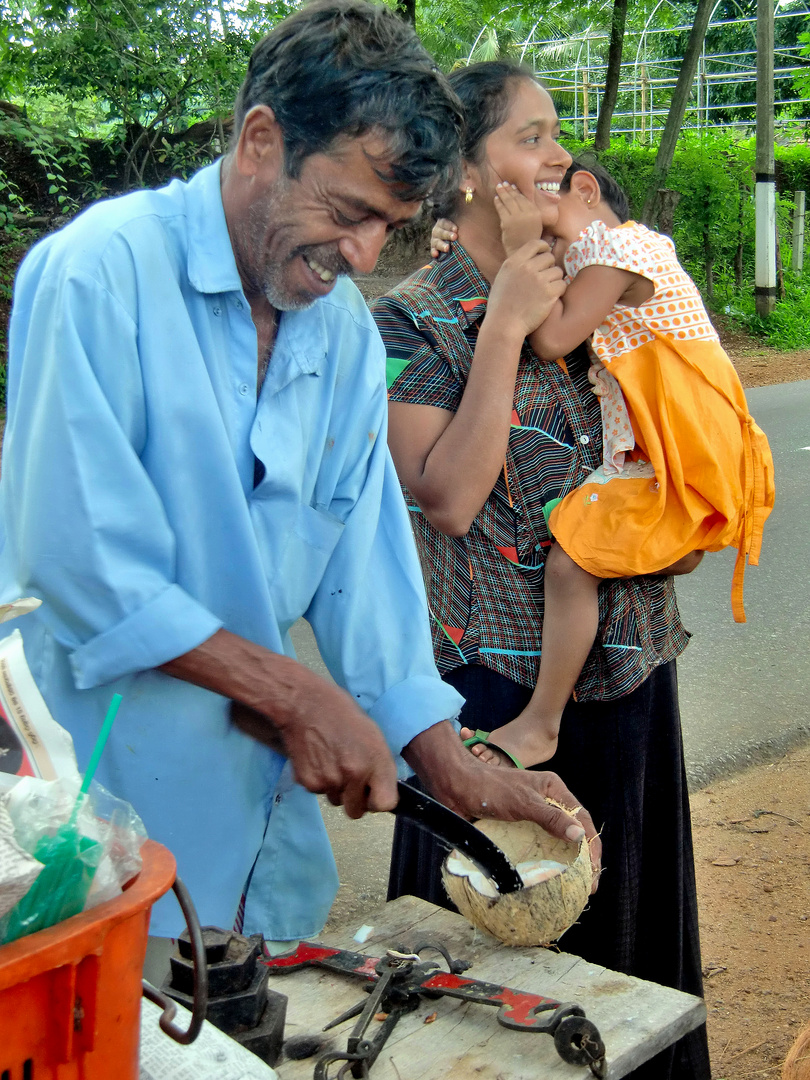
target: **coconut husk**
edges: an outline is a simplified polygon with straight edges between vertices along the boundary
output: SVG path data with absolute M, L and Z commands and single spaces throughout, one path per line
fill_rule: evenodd
M 789 1052 L 783 1066 L 782 1073 L 782 1080 L 810 1080 L 810 1022 L 808 1022 L 800 1032 Z
M 471 886 L 469 878 L 449 872 L 445 861 L 442 871 L 444 888 L 463 916 L 476 927 L 488 932 L 506 944 L 518 946 L 546 945 L 556 940 L 577 921 L 588 901 L 592 879 L 592 873 L 588 843 L 584 838 L 579 844 L 555 838 L 534 823 L 482 820 L 475 825 L 497 844 L 513 864 L 544 859 L 564 864 L 568 869 L 546 881 L 492 899 Z M 450 857 L 461 858 L 456 851 Z

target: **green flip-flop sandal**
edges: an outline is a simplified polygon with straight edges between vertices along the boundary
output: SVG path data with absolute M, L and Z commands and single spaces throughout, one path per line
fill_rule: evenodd
M 498 753 L 505 755 L 513 764 L 517 769 L 525 769 L 524 765 L 513 755 L 503 748 L 489 741 L 491 733 L 477 728 L 473 736 L 464 741 L 464 746 L 468 748 L 478 745 L 484 745 L 491 748 Z

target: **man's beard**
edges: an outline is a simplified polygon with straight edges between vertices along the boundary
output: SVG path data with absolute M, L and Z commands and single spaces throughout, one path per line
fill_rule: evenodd
M 351 276 L 353 268 L 341 254 L 334 245 L 302 245 L 296 249 L 280 263 L 268 264 L 264 265 L 261 286 L 266 299 L 277 311 L 293 311 L 304 310 L 312 306 L 318 297 L 302 291 L 292 289 L 286 280 L 285 271 L 298 258 L 310 258 L 326 269 L 331 271 L 335 276 Z
M 287 276 L 297 258 L 308 256 L 337 276 L 350 276 L 354 269 L 340 253 L 336 244 L 310 245 L 301 245 L 278 261 L 269 261 L 264 250 L 269 224 L 275 216 L 284 217 L 284 197 L 291 185 L 287 177 L 280 179 L 274 192 L 266 202 L 254 204 L 250 209 L 250 219 L 247 229 L 247 247 L 257 255 L 254 286 L 257 292 L 261 292 L 273 308 L 279 311 L 304 310 L 312 306 L 318 297 L 288 283 Z

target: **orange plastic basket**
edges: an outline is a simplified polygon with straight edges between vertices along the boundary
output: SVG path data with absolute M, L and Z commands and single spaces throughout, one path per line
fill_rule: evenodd
M 141 848 L 143 863 L 140 873 L 119 897 L 47 929 L 0 947 L 0 1080 L 138 1080 L 141 982 L 152 904 L 172 887 L 176 874 L 175 858 L 167 849 L 153 841 L 146 841 Z

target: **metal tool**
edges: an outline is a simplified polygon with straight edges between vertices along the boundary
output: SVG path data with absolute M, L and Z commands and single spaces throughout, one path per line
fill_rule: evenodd
M 265 960 L 271 975 L 281 975 L 308 965 L 315 965 L 336 972 L 360 977 L 371 984 L 369 997 L 333 1020 L 324 1030 L 358 1016 L 344 1052 L 330 1052 L 321 1056 L 315 1065 L 314 1080 L 328 1080 L 329 1065 L 343 1061 L 334 1080 L 344 1080 L 349 1072 L 353 1078 L 367 1078 L 371 1067 L 401 1016 L 417 1008 L 421 996 L 432 998 L 444 995 L 498 1007 L 497 1021 L 502 1025 L 516 1031 L 547 1033 L 553 1037 L 556 1050 L 564 1061 L 573 1065 L 588 1065 L 595 1077 L 603 1078 L 606 1071 L 605 1046 L 595 1025 L 587 1019 L 581 1006 L 500 985 L 461 977 L 470 966 L 465 960 L 452 960 L 443 945 L 424 941 L 411 952 L 388 951 L 385 957 L 379 958 L 302 941 L 294 953 Z M 447 964 L 447 971 L 438 970 L 437 962 L 422 959 L 421 953 L 429 950 L 439 952 Z M 373 1038 L 367 1038 L 368 1027 L 378 1013 L 386 1013 Z
M 524 887 L 522 879 L 503 852 L 494 842 L 471 823 L 426 794 L 400 781 L 398 785 L 399 802 L 392 812 L 411 821 L 418 826 L 432 833 L 448 850 L 457 849 L 464 852 L 491 879 L 502 894 L 517 891 Z

